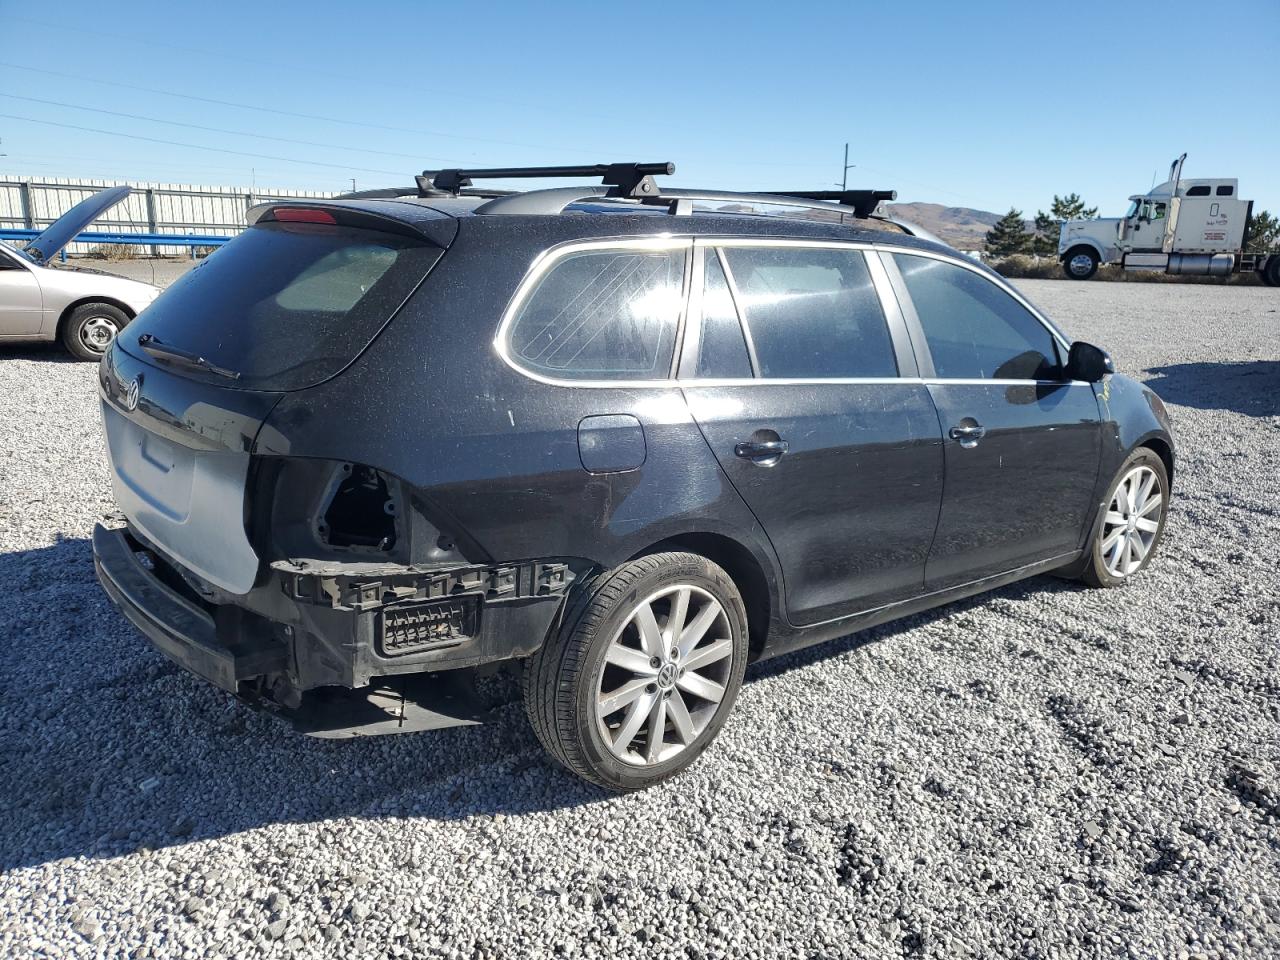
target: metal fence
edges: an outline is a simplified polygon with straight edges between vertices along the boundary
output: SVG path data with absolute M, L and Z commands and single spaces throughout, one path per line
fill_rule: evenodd
M 134 188 L 132 194 L 88 228 L 93 231 L 107 233 L 144 233 L 170 235 L 233 236 L 243 229 L 247 210 L 262 201 L 291 198 L 327 198 L 335 193 L 298 190 L 168 184 L 96 179 L 31 178 L 0 175 L 0 229 L 37 230 L 44 228 L 81 200 L 104 188 L 126 184 Z M 156 245 L 149 251 L 154 255 L 170 255 L 186 252 L 186 246 Z M 67 247 L 71 254 L 85 254 L 98 244 L 78 242 Z

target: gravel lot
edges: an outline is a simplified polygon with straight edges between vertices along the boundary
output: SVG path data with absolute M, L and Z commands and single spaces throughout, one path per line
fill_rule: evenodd
M 673 784 L 618 799 L 587 788 L 545 760 L 515 703 L 485 727 L 340 743 L 302 739 L 169 665 L 113 611 L 94 581 L 89 538 L 93 522 L 112 507 L 90 368 L 51 350 L 0 348 L 0 627 L 7 654 L 0 666 L 0 955 L 176 957 L 857 956 L 1259 956 L 1280 954 L 1280 579 L 1280 291 L 1262 288 L 1023 281 L 1021 285 L 1073 334 L 1111 348 L 1120 368 L 1151 381 L 1170 405 L 1181 445 L 1172 522 L 1156 565 L 1129 588 L 1101 593 L 1045 577 L 752 668 L 735 714 L 707 756 Z

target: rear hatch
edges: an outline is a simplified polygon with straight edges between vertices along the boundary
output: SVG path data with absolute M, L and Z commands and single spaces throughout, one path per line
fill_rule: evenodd
M 132 525 L 152 545 L 205 582 L 234 594 L 248 593 L 257 577 L 259 561 L 245 529 L 245 493 L 254 443 L 270 411 L 286 392 L 304 389 L 337 375 L 348 367 L 398 311 L 443 254 L 457 223 L 420 207 L 423 224 L 404 223 L 364 211 L 335 205 L 267 207 L 255 211 L 255 224 L 173 285 L 119 337 L 100 368 L 103 417 L 116 501 Z

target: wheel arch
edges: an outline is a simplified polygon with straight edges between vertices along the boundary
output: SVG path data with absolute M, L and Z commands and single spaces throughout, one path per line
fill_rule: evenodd
M 1058 258 L 1061 263 L 1065 263 L 1069 257 L 1082 248 L 1091 251 L 1098 259 L 1100 266 L 1106 262 L 1102 248 L 1095 242 L 1091 240 L 1081 239 L 1073 242 L 1066 250 L 1059 254 Z
M 124 312 L 130 321 L 136 318 L 137 312 L 125 302 L 117 298 L 99 295 L 80 297 L 65 306 L 58 319 L 54 334 L 55 338 L 61 338 L 67 322 L 74 311 L 81 306 L 97 303 L 103 303 L 114 307 Z
M 705 557 L 723 568 L 736 585 L 747 610 L 749 657 L 753 661 L 759 658 L 767 643 L 772 620 L 779 608 L 776 595 L 775 581 L 769 574 L 765 565 L 748 546 L 725 534 L 708 532 L 689 532 L 674 535 L 652 544 L 637 552 L 631 559 L 656 553 L 679 550 L 694 553 Z
M 1175 464 L 1172 445 L 1164 438 L 1156 433 L 1146 437 L 1136 445 L 1134 449 L 1146 448 L 1154 452 L 1161 460 L 1165 468 L 1170 487 L 1172 488 Z

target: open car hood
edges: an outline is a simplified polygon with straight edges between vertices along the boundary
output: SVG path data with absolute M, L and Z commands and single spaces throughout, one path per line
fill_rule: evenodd
M 117 186 L 97 192 L 74 206 L 54 222 L 24 248 L 25 252 L 43 263 L 47 263 L 91 223 L 127 197 L 131 191 L 130 186 Z

